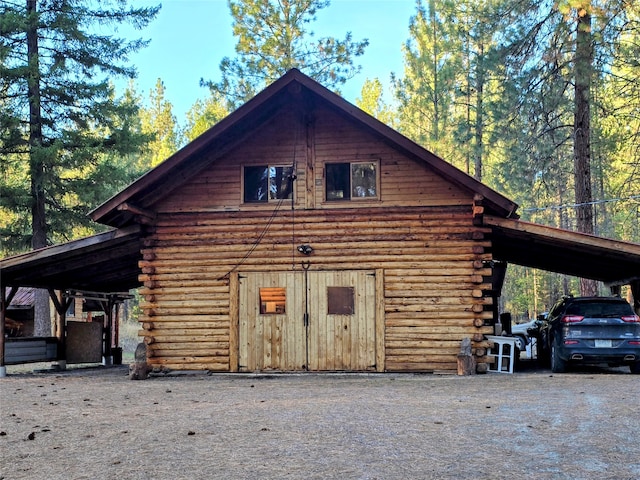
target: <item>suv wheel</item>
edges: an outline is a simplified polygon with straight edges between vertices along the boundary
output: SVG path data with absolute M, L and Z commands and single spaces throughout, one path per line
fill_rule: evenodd
M 638 362 L 630 364 L 630 370 L 632 374 L 640 374 L 640 362 Z
M 513 338 L 515 338 L 515 344 L 517 349 L 521 351 L 521 352 L 526 351 L 526 342 L 525 338 L 519 335 L 517 335 Z
M 564 360 L 560 358 L 555 342 L 553 342 L 551 346 L 551 368 L 552 372 L 557 373 L 562 373 L 566 371 L 567 364 Z

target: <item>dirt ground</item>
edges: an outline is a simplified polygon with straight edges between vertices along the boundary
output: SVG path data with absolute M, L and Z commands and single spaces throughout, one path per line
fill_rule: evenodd
M 12 374 L 0 379 L 0 479 L 155 479 L 477 479 L 526 478 L 547 479 L 640 479 L 640 378 L 620 370 L 587 370 L 564 374 L 536 371 L 513 374 L 491 374 L 466 377 L 438 375 L 389 374 L 355 375 L 324 374 L 245 376 L 200 374 L 153 377 L 144 381 L 130 381 L 126 367 L 95 368 L 43 374 Z

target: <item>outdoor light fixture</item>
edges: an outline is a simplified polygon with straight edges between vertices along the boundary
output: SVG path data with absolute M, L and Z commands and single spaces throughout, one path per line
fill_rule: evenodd
M 299 252 L 305 255 L 309 255 L 313 252 L 313 248 L 309 245 L 308 244 L 305 244 L 298 246 L 297 249 Z

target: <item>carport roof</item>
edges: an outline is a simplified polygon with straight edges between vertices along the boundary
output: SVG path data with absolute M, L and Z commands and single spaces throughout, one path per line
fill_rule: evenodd
M 598 280 L 611 285 L 620 285 L 629 283 L 640 278 L 640 244 L 618 241 L 595 236 L 527 222 L 521 220 L 500 218 L 493 216 L 484 216 L 484 224 L 491 227 L 493 231 L 493 259 L 549 271 Z
M 58 245 L 44 248 L 0 260 L 0 282 L 3 287 L 16 287 L 23 286 L 64 290 L 70 289 L 75 290 L 111 293 L 127 291 L 140 285 L 138 278 L 139 271 L 138 262 L 141 258 L 140 245 L 140 226 L 135 226 L 114 230 Z

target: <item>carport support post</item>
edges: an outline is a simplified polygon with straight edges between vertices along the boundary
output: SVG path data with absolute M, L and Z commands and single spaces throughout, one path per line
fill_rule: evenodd
M 57 365 L 60 370 L 66 370 L 66 312 L 73 298 L 69 298 L 66 302 L 64 298 L 64 293 L 61 289 L 58 297 L 54 289 L 49 289 L 49 293 L 59 317 L 56 330 L 56 336 L 58 339 Z
M 101 302 L 106 315 L 106 325 L 104 325 L 104 345 L 103 349 L 104 353 L 103 360 L 104 365 L 113 365 L 112 340 L 113 316 L 114 298 L 113 300 L 113 295 L 108 295 L 106 302 Z
M 5 287 L 0 287 L 0 378 L 6 377 L 5 354 L 5 326 L 6 310 L 8 306 L 6 300 L 6 294 Z
M 630 283 L 631 291 L 633 296 L 634 302 L 633 306 L 636 313 L 636 314 L 640 315 L 640 280 L 635 280 Z

